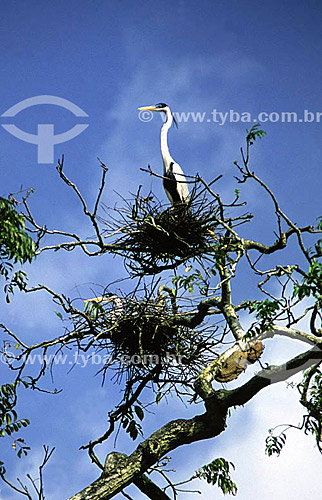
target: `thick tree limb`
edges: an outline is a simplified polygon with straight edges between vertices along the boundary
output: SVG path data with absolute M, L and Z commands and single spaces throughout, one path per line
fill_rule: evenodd
M 86 488 L 81 492 L 70 498 L 70 500 L 108 500 L 118 493 L 128 485 L 136 480 L 151 466 L 172 450 L 182 445 L 217 436 L 225 429 L 226 423 L 227 411 L 219 401 L 214 400 L 213 405 L 214 411 L 205 413 L 188 420 L 180 419 L 170 422 L 154 433 L 149 438 L 139 445 L 135 451 L 125 460 L 123 455 L 121 459 L 114 453 L 108 455 L 105 466 L 105 470 L 99 479 Z
M 171 500 L 162 489 L 157 486 L 147 475 L 143 474 L 142 475 L 133 480 L 133 484 L 149 498 L 152 500 Z M 105 464 L 105 468 L 113 466 L 112 461 L 118 463 L 119 467 L 122 467 L 122 464 L 125 464 L 128 457 L 126 454 L 119 453 L 114 451 L 113 453 L 109 454 Z
M 261 390 L 271 384 L 286 380 L 300 371 L 304 370 L 316 363 L 320 362 L 322 358 L 322 342 L 319 345 L 293 358 L 284 364 L 275 366 L 273 365 L 259 372 L 247 382 L 243 385 L 235 389 L 226 392 L 225 396 L 225 400 L 228 406 L 243 405 L 249 401 Z
M 254 249 L 264 254 L 271 254 L 278 250 L 285 248 L 289 237 L 294 234 L 297 234 L 298 232 L 303 233 L 317 234 L 321 233 L 321 230 L 317 230 L 311 225 L 306 226 L 297 228 L 297 227 L 293 225 L 284 232 L 282 232 L 275 242 L 271 245 L 266 245 L 262 243 L 253 240 L 243 239 L 242 242 L 245 249 L 249 250 Z
M 152 500 L 171 500 L 169 496 L 152 481 L 149 477 L 144 474 L 143 475 L 138 477 L 134 482 L 135 486 L 143 493 L 149 498 Z
M 276 335 L 284 336 L 290 338 L 294 340 L 298 340 L 302 341 L 311 345 L 319 345 L 321 342 L 321 338 L 318 338 L 312 334 L 306 333 L 299 330 L 278 325 L 273 325 L 271 329 L 266 331 L 258 337 L 261 339 L 265 339 L 274 337 Z
M 197 311 L 193 313 L 186 315 L 179 314 L 174 317 L 173 322 L 174 325 L 179 325 L 186 326 L 193 329 L 200 325 L 208 314 L 209 314 L 209 310 L 213 307 L 217 308 L 220 313 L 221 299 L 218 297 L 211 297 L 199 303 L 197 307 Z

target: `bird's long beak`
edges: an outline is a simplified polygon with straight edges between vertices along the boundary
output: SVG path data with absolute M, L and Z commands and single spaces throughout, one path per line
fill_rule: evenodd
M 157 110 L 155 106 L 145 106 L 143 107 L 139 107 L 138 110 L 149 111 L 147 110 L 151 111 L 155 111 Z

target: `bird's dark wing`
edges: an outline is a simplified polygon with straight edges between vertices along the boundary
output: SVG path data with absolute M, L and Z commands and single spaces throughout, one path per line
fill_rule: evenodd
M 169 199 L 172 204 L 177 203 L 182 201 L 180 195 L 178 191 L 178 184 L 177 184 L 175 176 L 173 172 L 173 162 L 171 162 L 168 171 L 164 173 L 163 186 Z

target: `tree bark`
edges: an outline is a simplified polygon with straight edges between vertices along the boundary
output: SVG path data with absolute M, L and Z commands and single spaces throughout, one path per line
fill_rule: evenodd
M 148 439 L 141 443 L 137 448 L 127 459 L 114 452 L 108 455 L 105 465 L 105 469 L 101 477 L 79 493 L 69 499 L 71 500 L 108 500 L 118 493 L 124 488 L 136 480 L 151 466 L 161 459 L 164 455 L 177 447 L 197 441 L 212 438 L 220 434 L 226 427 L 227 408 L 218 401 L 212 403 L 212 410 L 188 420 L 180 419 L 170 422 L 151 435 Z

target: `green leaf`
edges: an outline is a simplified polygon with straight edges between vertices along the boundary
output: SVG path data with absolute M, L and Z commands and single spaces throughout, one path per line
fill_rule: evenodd
M 144 413 L 142 408 L 139 406 L 134 406 L 135 413 L 137 414 L 138 418 L 142 421 L 144 417 Z
M 246 139 L 250 146 L 251 145 L 255 142 L 256 139 L 260 139 L 264 137 L 266 134 L 267 133 L 263 130 L 259 129 L 260 125 L 260 123 L 257 123 L 253 125 L 253 126 L 250 130 L 246 129 L 247 134 L 247 138 Z
M 127 429 L 126 430 L 127 434 L 128 432 L 130 436 L 134 441 L 137 438 L 138 434 L 138 432 L 135 421 L 133 420 L 132 419 Z
M 320 217 L 317 217 L 317 221 L 318 221 L 317 225 L 317 229 L 322 230 L 322 216 L 318 216 Z
M 159 392 L 156 397 L 156 404 L 158 405 L 161 401 L 162 397 L 162 393 Z
M 197 477 L 206 479 L 208 483 L 213 485 L 217 484 L 224 494 L 230 493 L 234 496 L 237 494 L 237 487 L 235 483 L 231 479 L 229 471 L 230 467 L 235 468 L 233 463 L 227 461 L 223 458 L 217 458 L 209 464 L 205 465 L 196 473 Z
M 273 456 L 271 455 L 275 454 L 279 456 L 284 445 L 286 441 L 286 434 L 282 432 L 282 433 L 277 436 L 273 436 L 273 432 L 270 428 L 269 432 L 269 436 L 266 439 L 266 444 L 265 453 L 269 456 Z
M 6 424 L 9 425 L 11 424 L 12 420 L 11 414 L 10 413 L 6 413 L 5 418 Z

